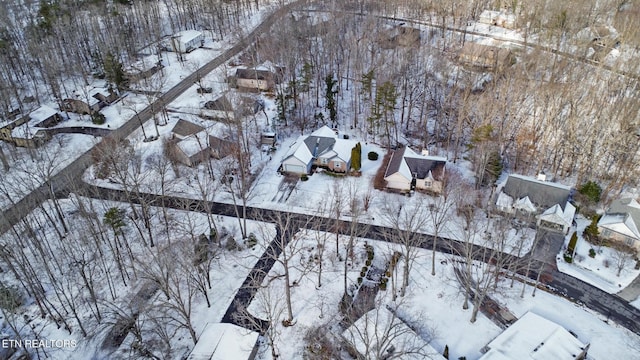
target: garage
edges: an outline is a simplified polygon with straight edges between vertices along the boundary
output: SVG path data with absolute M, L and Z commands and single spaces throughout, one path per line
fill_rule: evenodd
M 301 165 L 291 164 L 283 164 L 283 170 L 284 172 L 293 173 L 297 173 L 301 174 L 303 173 L 307 173 L 306 169 L 305 167 Z

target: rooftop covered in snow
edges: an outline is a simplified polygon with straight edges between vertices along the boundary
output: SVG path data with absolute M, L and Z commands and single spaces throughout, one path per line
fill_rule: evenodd
M 589 345 L 582 342 L 561 326 L 532 312 L 527 312 L 516 322 L 510 326 L 487 345 L 488 350 L 479 360 L 520 360 L 524 359 L 543 360 L 580 360 L 585 359 Z

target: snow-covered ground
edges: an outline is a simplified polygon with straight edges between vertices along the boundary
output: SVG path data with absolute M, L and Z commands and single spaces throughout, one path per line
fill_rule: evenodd
M 631 257 L 627 257 L 621 264 L 617 262 L 620 257 L 616 256 L 617 251 L 613 249 L 603 246 L 598 246 L 591 244 L 584 239 L 582 235 L 584 228 L 590 224 L 590 220 L 580 216 L 576 220 L 577 226 L 575 230 L 578 235 L 578 240 L 576 246 L 574 259 L 571 264 L 567 263 L 562 256 L 563 251 L 557 256 L 557 266 L 560 271 L 579 279 L 609 293 L 617 293 L 629 285 L 640 274 L 640 270 L 634 269 L 636 263 Z M 564 250 L 567 247 L 573 230 L 570 231 L 565 240 Z M 618 275 L 618 263 L 619 264 L 623 267 Z M 595 256 L 591 257 L 589 251 L 593 249 Z
M 389 305 L 406 316 L 405 320 L 421 324 L 426 331 L 420 334 L 439 354 L 448 346 L 450 358 L 456 359 L 464 355 L 469 360 L 478 359 L 481 355 L 480 350 L 501 332 L 500 328 L 481 313 L 475 323 L 470 323 L 471 309 L 462 310 L 463 295 L 455 279 L 448 255 L 436 254 L 436 276 L 431 276 L 431 252 L 426 250 L 421 250 L 412 268 L 408 293 L 403 297 L 398 297 L 395 302 L 391 298 L 391 288 L 379 292 L 376 301 L 379 307 Z M 541 291 L 532 296 L 532 289 L 528 284 L 521 299 L 520 295 L 523 284 L 517 281 L 512 289 L 509 280 L 505 280 L 497 293 L 490 295 L 518 317 L 530 311 L 555 322 L 576 334 L 582 342 L 591 344 L 588 355 L 593 359 L 640 359 L 637 350 L 640 345 L 640 337 L 615 324 L 604 322 L 601 316 L 568 301 Z M 307 343 L 303 340 L 313 329 L 322 328 L 337 336 L 341 328 L 336 325 L 342 317 L 339 311 L 339 303 L 344 291 L 344 263 L 335 257 L 334 236 L 329 236 L 324 256 L 322 275 L 322 286 L 318 287 L 317 268 L 303 276 L 298 270 L 292 270 L 291 278 L 296 280 L 296 285 L 292 287 L 294 326 L 284 327 L 281 322 L 274 322 L 277 353 L 281 359 L 302 359 Z M 267 318 L 269 314 L 279 314 L 281 319 L 286 317 L 285 302 L 281 295 L 284 291 L 283 266 L 277 262 L 265 283 L 249 309 L 256 316 Z M 355 244 L 355 257 L 348 260 L 348 286 L 354 285 L 366 258 L 364 244 L 373 245 L 375 254 L 374 263 L 388 260 L 395 249 L 393 245 L 359 238 Z M 294 257 L 290 263 L 307 263 L 308 258 L 317 254 L 317 237 L 313 232 L 306 232 L 294 247 L 305 249 L 299 252 L 301 257 Z M 263 345 L 261 359 L 271 359 L 271 352 Z M 341 238 L 340 249 L 344 254 L 347 238 Z

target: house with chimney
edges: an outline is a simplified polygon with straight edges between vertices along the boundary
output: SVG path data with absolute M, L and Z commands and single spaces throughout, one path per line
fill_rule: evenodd
M 535 219 L 538 227 L 566 234 L 572 226 L 576 209 L 570 202 L 573 192 L 572 187 L 546 180 L 546 176 L 541 174 L 536 178 L 515 174 L 510 174 L 505 184 L 497 193 L 495 205 L 499 212 L 524 218 Z
M 402 147 L 394 151 L 385 171 L 384 179 L 386 182 L 386 188 L 390 190 L 405 192 L 416 190 L 422 190 L 436 194 L 442 193 L 444 185 L 446 158 L 435 156 L 430 156 L 426 150 L 419 154 L 408 147 Z

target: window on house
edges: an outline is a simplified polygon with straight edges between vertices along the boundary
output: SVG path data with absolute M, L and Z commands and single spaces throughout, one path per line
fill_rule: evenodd
M 427 179 L 426 181 L 425 179 L 425 187 L 430 187 L 428 188 L 432 187 L 433 184 L 431 180 Z
M 341 168 L 341 162 L 337 161 L 334 162 L 334 167 L 337 168 Z
M 328 159 L 324 158 L 321 159 L 321 164 L 326 165 L 328 163 Z
M 635 242 L 635 239 L 631 238 L 626 238 L 626 242 L 625 240 L 626 245 L 633 247 Z
M 610 230 L 607 229 L 603 229 L 601 235 L 605 237 L 607 237 L 611 235 L 611 234 Z

